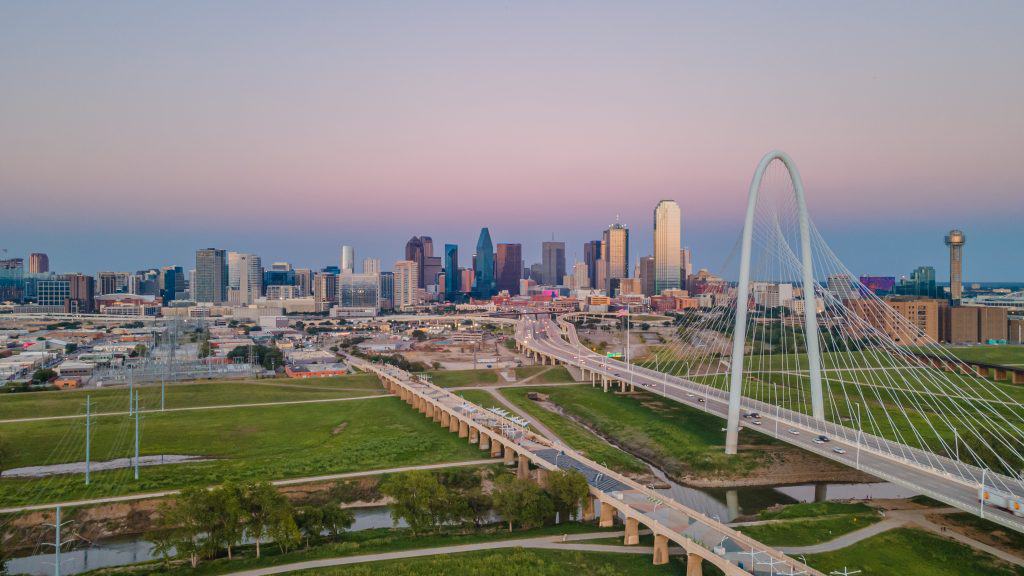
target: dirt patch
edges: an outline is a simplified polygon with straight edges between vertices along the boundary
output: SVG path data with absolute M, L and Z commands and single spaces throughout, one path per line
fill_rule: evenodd
M 348 421 L 343 421 L 337 426 L 332 429 L 332 436 L 336 436 L 342 432 L 346 429 L 348 425 Z
M 671 411 L 671 408 L 667 407 L 664 403 L 655 401 L 654 402 L 648 401 L 646 402 L 641 402 L 641 405 L 653 411 L 662 413 Z
M 953 532 L 958 533 L 1016 556 L 1021 556 L 1020 540 L 1018 536 L 1007 529 L 999 526 L 987 531 L 973 526 L 960 524 L 954 519 L 942 513 L 934 513 L 925 515 L 926 519 Z

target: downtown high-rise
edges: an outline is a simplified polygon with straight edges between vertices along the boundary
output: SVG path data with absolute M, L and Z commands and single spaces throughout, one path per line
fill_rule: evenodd
M 228 276 L 227 259 L 225 250 L 212 248 L 196 250 L 195 263 L 195 280 L 192 290 L 194 301 L 202 303 L 221 303 L 226 300 L 228 284 Z
M 519 281 L 523 272 L 522 248 L 521 244 L 497 243 L 495 266 L 495 286 L 497 291 L 507 291 L 511 295 L 517 295 L 519 291 Z
M 542 284 L 554 286 L 561 284 L 566 271 L 565 252 L 565 242 L 546 241 L 542 243 Z
M 681 216 L 679 205 L 674 200 L 661 200 L 654 210 L 654 277 L 653 294 L 660 294 L 665 290 L 680 288 L 681 266 L 680 262 Z
M 484 226 L 481 230 L 476 247 L 476 254 L 474 260 L 474 270 L 475 282 L 473 292 L 473 296 L 480 299 L 490 298 L 494 293 L 494 259 L 493 246 L 488 228 Z
M 604 231 L 601 245 L 602 251 L 601 258 L 603 270 L 603 284 L 602 288 L 612 295 L 612 290 L 618 283 L 618 279 L 629 277 L 629 228 L 622 224 L 617 222 Z

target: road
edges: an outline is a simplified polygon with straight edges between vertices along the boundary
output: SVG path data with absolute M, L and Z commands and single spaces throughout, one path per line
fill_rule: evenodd
M 993 507 L 979 508 L 978 492 L 980 485 L 977 479 L 984 474 L 981 470 L 955 461 L 828 422 L 815 421 L 809 416 L 744 398 L 742 405 L 743 413 L 758 412 L 761 425 L 749 428 L 883 479 L 911 489 L 971 513 L 982 514 L 987 519 L 1024 533 L 1024 519 Z M 563 339 L 561 327 L 549 318 L 525 318 L 517 328 L 517 340 L 532 349 L 568 364 L 573 364 L 620 381 L 630 382 L 645 390 L 725 418 L 728 411 L 728 392 L 688 380 L 601 356 L 582 346 L 570 324 L 565 322 L 569 340 Z M 990 480 L 994 477 L 1017 494 L 1024 494 L 1024 483 L 986 472 Z M 827 443 L 814 442 L 822 433 L 828 437 Z M 928 462 L 932 467 L 925 467 L 920 462 Z
M 433 470 L 458 467 L 479 466 L 500 463 L 502 459 L 480 459 L 474 460 L 411 466 L 304 477 L 277 480 L 269 482 L 275 486 L 288 486 L 319 482 L 349 479 L 420 470 Z M 33 511 L 48 510 L 58 507 L 74 507 L 127 502 L 172 496 L 179 493 L 180 489 L 174 489 L 154 492 L 139 493 L 99 498 L 10 507 L 0 509 L 0 514 L 9 514 Z

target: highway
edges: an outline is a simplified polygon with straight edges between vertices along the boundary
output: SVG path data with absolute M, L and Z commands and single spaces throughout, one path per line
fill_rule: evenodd
M 1024 533 L 1024 519 L 990 506 L 982 508 L 978 500 L 979 479 L 984 474 L 1013 489 L 1014 494 L 1024 494 L 1024 484 L 1008 477 L 981 470 L 955 461 L 828 422 L 815 421 L 810 416 L 744 398 L 742 405 L 743 414 L 758 412 L 761 425 L 753 425 L 751 418 L 740 422 L 746 427 L 915 491 Z M 611 359 L 593 352 L 579 342 L 572 324 L 563 320 L 556 322 L 548 318 L 523 318 L 517 327 L 517 341 L 532 350 L 574 366 L 627 383 L 692 407 L 726 418 L 728 407 L 728 393 L 700 383 Z M 820 434 L 830 439 L 824 443 L 815 442 Z M 928 468 L 920 462 L 929 462 Z M 563 338 L 563 328 L 568 339 Z

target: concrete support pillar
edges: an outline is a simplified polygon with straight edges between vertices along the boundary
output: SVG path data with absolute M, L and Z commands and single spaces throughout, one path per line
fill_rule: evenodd
M 738 491 L 734 489 L 726 491 L 725 495 L 726 497 L 726 503 L 730 516 L 734 518 L 740 516 L 740 509 L 739 504 Z
M 503 447 L 501 443 L 497 441 L 492 441 L 490 449 L 490 456 L 493 458 L 502 457 Z
M 819 503 L 827 501 L 827 484 L 823 483 L 815 484 L 814 497 L 814 502 Z
M 639 523 L 637 519 L 632 517 L 627 517 L 625 521 L 625 526 L 624 545 L 635 545 L 639 543 Z
M 994 380 L 1002 381 L 1007 379 L 1008 373 L 1005 369 L 996 368 L 994 372 L 995 372 L 994 376 Z
M 614 525 L 615 513 L 614 507 L 609 503 L 601 501 L 600 515 L 599 526 L 603 528 L 611 527 Z
M 669 562 L 669 541 L 666 536 L 659 534 L 655 534 L 654 538 L 653 555 L 653 565 L 662 565 Z
M 449 417 L 449 431 L 455 433 L 459 432 L 459 420 L 454 417 Z
M 469 427 L 467 423 L 463 421 L 459 421 L 459 438 L 467 438 L 469 435 Z
M 442 414 L 446 413 L 439 407 L 435 405 L 433 408 L 433 421 L 439 423 L 440 423 L 442 419 Z
M 477 444 L 479 440 L 479 432 L 477 428 L 471 427 L 469 430 L 469 434 L 468 439 L 470 444 Z
M 602 387 L 603 391 L 607 393 L 609 389 L 609 382 L 607 376 L 602 375 Z
M 489 450 L 491 446 L 491 443 L 489 435 L 485 433 L 481 433 L 479 439 L 479 448 L 482 450 Z
M 1012 373 L 1011 384 L 1024 384 L 1024 371 L 1014 370 Z
M 450 427 L 451 418 L 449 413 L 446 411 L 441 411 L 440 420 L 440 425 L 443 427 Z
M 504 447 L 503 451 L 504 461 L 505 466 L 511 466 L 515 463 L 515 459 L 516 455 L 514 450 L 508 447 Z
M 547 488 L 548 484 L 548 470 L 543 468 L 538 468 L 535 473 L 536 482 L 539 486 L 543 488 Z
M 593 521 L 596 515 L 594 500 L 593 496 L 587 495 L 584 499 L 583 505 L 582 518 L 585 522 Z
M 524 480 L 529 480 L 529 458 L 525 455 L 519 455 L 518 457 L 517 478 Z
M 980 366 L 973 366 L 977 374 L 982 377 L 989 377 L 990 370 L 988 367 Z
M 688 553 L 686 560 L 686 576 L 702 576 L 702 557 L 693 553 Z

